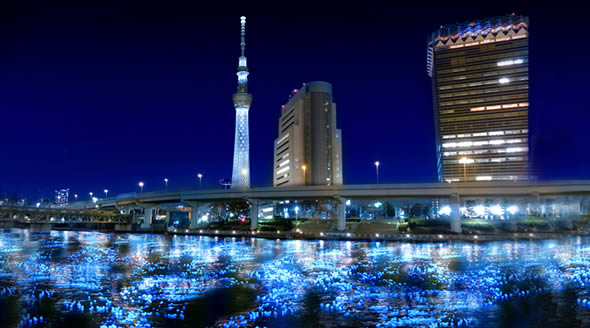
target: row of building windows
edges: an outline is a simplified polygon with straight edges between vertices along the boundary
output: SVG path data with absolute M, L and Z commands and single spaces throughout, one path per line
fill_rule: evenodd
M 451 142 L 443 143 L 442 146 L 444 148 L 460 148 L 477 147 L 485 145 L 495 145 L 510 144 L 528 142 L 527 139 L 516 138 L 514 139 L 497 139 L 489 140 L 471 141 Z
M 521 67 L 507 70 L 494 71 L 487 73 L 480 73 L 464 75 L 460 75 L 444 77 L 440 77 L 436 80 L 439 84 L 443 84 L 445 82 L 459 81 L 463 80 L 472 79 L 479 79 L 483 77 L 495 76 L 502 75 L 511 74 L 528 73 L 528 66 Z
M 493 80 L 493 83 L 489 84 L 501 85 L 499 87 L 491 88 L 482 88 L 484 89 L 466 91 L 450 93 L 440 93 L 438 98 L 455 98 L 469 96 L 474 96 L 490 94 L 504 92 L 517 91 L 524 90 L 528 90 L 528 83 L 524 84 L 508 86 L 502 86 L 511 81 L 511 80 L 506 81 L 508 82 L 502 82 L 501 83 L 502 79 L 498 80 Z M 519 77 L 512 80 L 513 81 L 524 81 L 528 80 L 528 77 Z
M 437 74 L 442 74 L 474 71 L 484 69 L 489 69 L 507 66 L 510 66 L 506 64 L 498 64 L 501 63 L 506 63 L 510 62 L 510 61 L 504 60 L 500 62 L 484 62 L 488 59 L 495 59 L 499 57 L 506 57 L 503 53 L 490 56 L 482 57 L 476 57 L 472 58 L 471 62 L 476 61 L 485 63 L 476 65 L 470 64 L 470 60 L 465 60 L 460 57 L 451 59 L 451 66 L 456 66 L 460 65 L 463 67 L 458 67 L 445 69 L 441 69 L 437 70 Z M 527 50 L 523 50 L 519 52 L 511 52 L 515 55 L 527 54 Z M 522 64 L 525 60 L 519 59 L 515 61 L 517 61 Z M 514 65 L 515 60 L 511 61 Z
M 527 160 L 523 157 L 499 157 L 495 158 L 484 158 L 474 159 L 474 163 L 487 163 L 491 162 L 494 163 L 499 163 L 509 161 L 520 161 Z M 443 163 L 446 164 L 463 164 L 458 160 L 444 160 Z
M 524 110 L 525 111 L 511 112 L 503 112 L 491 114 L 481 115 L 462 116 L 458 117 L 448 118 L 442 118 L 439 120 L 441 124 L 441 128 L 444 128 L 445 123 L 465 121 L 476 121 L 493 120 L 497 121 L 499 119 L 508 119 L 512 121 L 515 120 L 510 118 L 515 118 L 523 115 L 525 120 L 528 115 L 528 111 Z
M 442 139 L 452 139 L 456 138 L 475 137 L 489 136 L 508 135 L 524 133 L 528 133 L 528 129 L 518 129 L 516 130 L 494 131 L 485 132 L 473 133 L 455 134 L 449 135 L 444 135 L 443 134 Z
M 465 155 L 476 155 L 492 153 L 507 153 L 526 152 L 528 151 L 528 147 L 506 147 L 508 148 L 492 149 L 484 149 L 464 151 L 457 151 L 443 152 L 443 156 L 448 157 L 448 156 Z

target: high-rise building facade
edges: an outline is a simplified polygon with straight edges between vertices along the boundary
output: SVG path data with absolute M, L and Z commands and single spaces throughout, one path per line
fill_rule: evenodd
M 528 163 L 529 139 L 528 114 L 529 110 L 528 81 L 528 17 L 510 15 L 455 25 L 443 26 L 431 36 L 428 42 L 427 70 L 432 79 L 434 111 L 437 143 L 437 153 L 439 180 L 446 182 L 505 180 L 520 180 L 529 179 Z
M 296 185 L 339 185 L 343 183 L 341 145 L 341 130 L 337 128 L 336 119 L 336 105 L 333 101 L 331 84 L 317 81 L 305 84 L 301 89 L 296 89 L 292 91 L 290 100 L 282 107 L 278 127 L 278 136 L 274 144 L 273 187 Z
M 248 81 L 248 74 L 247 61 L 245 55 L 245 31 L 246 17 L 242 16 L 240 19 L 241 23 L 241 55 L 239 58 L 239 65 L 237 70 L 238 82 L 237 92 L 232 97 L 236 113 L 235 138 L 232 176 L 232 180 L 231 184 L 232 188 L 250 188 L 250 182 L 249 147 L 249 127 L 248 114 L 252 99 L 252 95 L 248 93 L 247 83 Z
M 55 204 L 59 205 L 60 206 L 64 206 L 68 204 L 69 200 L 69 188 L 64 188 L 66 189 L 55 190 Z

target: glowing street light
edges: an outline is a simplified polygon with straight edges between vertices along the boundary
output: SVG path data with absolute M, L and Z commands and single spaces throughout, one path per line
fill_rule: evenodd
M 166 191 L 168 188 L 168 178 L 164 178 L 165 186 Z
M 203 186 L 202 185 L 202 180 L 203 174 L 199 173 L 198 172 L 197 176 L 199 180 L 199 187 Z
M 377 184 L 379 184 L 379 169 L 380 163 L 379 161 L 375 161 L 374 164 L 376 168 L 376 172 Z
M 304 186 L 306 183 L 306 170 L 307 168 L 305 164 L 301 166 L 303 167 L 302 168 L 304 176 Z
M 108 191 L 108 189 L 104 189 L 105 197 L 106 199 L 108 196 L 109 189 Z
M 74 194 L 75 199 L 77 202 L 78 198 L 78 194 Z
M 92 200 L 93 196 L 93 192 L 89 192 L 90 197 Z
M 474 163 L 474 160 L 469 158 L 464 157 L 458 160 L 460 161 L 457 161 L 461 164 L 463 164 L 464 172 L 464 179 L 466 182 L 466 164 L 470 164 Z
M 143 192 L 144 182 L 140 181 L 138 185 L 139 185 L 141 192 L 142 194 Z

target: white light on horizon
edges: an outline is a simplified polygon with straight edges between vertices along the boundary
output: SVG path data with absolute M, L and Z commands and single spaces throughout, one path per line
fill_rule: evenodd
M 438 214 L 441 215 L 445 215 L 449 216 L 451 212 L 451 210 L 450 206 L 444 206 L 439 210 Z

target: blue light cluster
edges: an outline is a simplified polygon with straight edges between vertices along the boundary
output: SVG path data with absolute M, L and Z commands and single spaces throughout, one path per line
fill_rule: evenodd
M 218 315 L 212 319 L 218 327 L 262 327 L 301 319 L 305 313 L 314 312 L 321 324 L 332 323 L 343 326 L 353 322 L 380 327 L 450 327 L 479 326 L 483 317 L 493 317 L 503 305 L 573 290 L 576 311 L 590 311 L 590 247 L 586 238 L 571 238 L 561 241 L 514 241 L 483 243 L 393 243 L 337 241 L 287 241 L 238 238 L 213 238 L 198 236 L 178 236 L 92 233 L 86 232 L 54 232 L 49 235 L 37 235 L 21 230 L 0 233 L 0 302 L 16 298 L 19 309 L 17 327 L 45 326 L 68 314 L 84 315 L 102 328 L 125 327 L 155 327 L 165 325 L 167 321 L 186 320 L 192 315 L 191 304 L 196 300 L 205 299 L 217 291 L 239 288 L 250 291 L 255 296 L 238 310 Z M 43 313 L 48 304 L 55 304 L 55 314 Z

